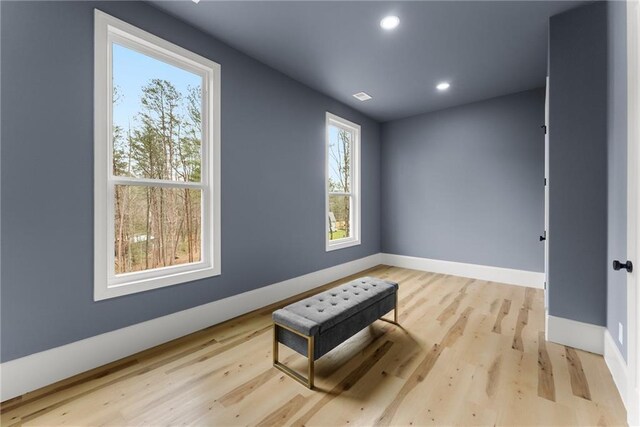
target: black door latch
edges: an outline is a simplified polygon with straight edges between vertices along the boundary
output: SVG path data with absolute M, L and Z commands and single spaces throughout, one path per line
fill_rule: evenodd
M 631 261 L 627 261 L 624 263 L 619 262 L 621 261 L 615 260 L 613 262 L 613 269 L 616 271 L 620 271 L 618 270 L 625 269 L 630 274 L 633 270 L 633 265 Z

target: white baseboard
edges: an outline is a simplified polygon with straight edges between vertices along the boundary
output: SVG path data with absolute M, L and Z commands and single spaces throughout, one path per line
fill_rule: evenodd
M 640 394 L 639 390 L 631 385 L 630 378 L 629 381 L 629 386 L 627 389 L 627 399 L 628 405 L 625 401 L 625 405 L 627 412 L 627 422 L 629 426 L 640 426 Z
M 489 266 L 456 262 L 439 260 L 392 254 L 382 253 L 382 262 L 388 265 L 437 273 L 446 274 L 502 283 L 543 289 L 544 285 L 545 277 L 544 273 Z
M 328 268 L 240 294 L 102 334 L 0 364 L 0 401 L 4 401 L 89 370 L 235 317 L 296 295 L 327 283 L 375 266 L 381 264 L 380 254 L 375 254 L 370 256 Z
M 629 401 L 628 390 L 629 382 L 627 364 L 622 355 L 609 331 L 605 328 L 604 335 L 604 358 L 606 363 L 613 378 L 615 384 L 626 407 L 628 408 Z
M 634 386 L 630 377 L 628 366 L 609 331 L 605 328 L 604 337 L 604 358 L 608 368 L 612 376 L 621 398 L 627 411 L 627 423 L 631 426 L 636 426 L 640 424 L 640 419 L 638 419 L 638 402 L 640 402 L 638 391 Z
M 556 343 L 602 355 L 604 352 L 604 335 L 605 327 L 581 322 L 555 316 L 547 315 L 546 324 L 547 336 L 547 340 Z

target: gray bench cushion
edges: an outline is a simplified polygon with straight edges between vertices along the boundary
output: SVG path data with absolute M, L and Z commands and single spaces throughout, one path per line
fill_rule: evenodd
M 371 277 L 364 277 L 294 303 L 273 313 L 273 320 L 307 336 L 317 335 L 372 305 L 389 295 L 395 293 L 398 287 L 396 283 Z

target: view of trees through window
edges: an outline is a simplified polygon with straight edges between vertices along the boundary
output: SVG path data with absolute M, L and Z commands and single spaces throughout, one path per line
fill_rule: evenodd
M 113 64 L 113 140 L 112 163 L 114 176 L 150 180 L 164 180 L 163 186 L 147 181 L 138 185 L 114 185 L 114 267 L 117 274 L 201 261 L 202 190 L 179 184 L 187 182 L 196 183 L 201 182 L 202 115 L 202 77 L 190 72 L 114 43 L 112 52 Z
M 329 211 L 328 232 L 330 240 L 334 240 L 351 237 L 351 210 L 352 202 L 351 187 L 352 173 L 351 169 L 352 141 L 353 137 L 352 132 L 333 125 L 329 125 L 328 130 L 329 135 L 328 160 Z

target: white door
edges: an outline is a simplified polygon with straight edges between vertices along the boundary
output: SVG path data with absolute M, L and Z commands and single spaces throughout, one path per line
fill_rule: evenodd
M 544 291 L 545 315 L 548 311 L 548 298 L 549 292 L 548 287 L 549 279 L 548 281 L 549 242 L 549 131 L 549 77 L 546 77 L 546 84 L 545 109 L 545 139 L 544 146 L 545 154 L 544 177 L 544 231 L 541 237 L 543 239 L 544 247 L 544 266 L 545 282 Z
M 637 270 L 640 266 L 640 196 L 640 46 L 640 6 L 638 0 L 627 1 L 627 52 L 628 70 L 627 79 L 628 109 L 627 113 L 628 125 L 628 141 L 627 172 L 628 176 L 627 211 L 627 256 L 634 264 L 633 273 L 627 275 L 627 298 L 628 374 L 627 393 L 626 399 L 629 425 L 635 425 L 640 424 L 640 395 L 639 391 L 640 379 L 640 353 L 639 349 L 640 337 L 640 330 L 638 320 L 640 313 L 640 295 L 638 291 L 640 284 L 640 278 Z

